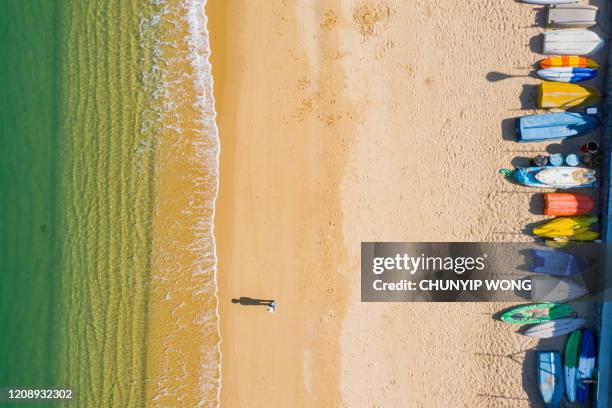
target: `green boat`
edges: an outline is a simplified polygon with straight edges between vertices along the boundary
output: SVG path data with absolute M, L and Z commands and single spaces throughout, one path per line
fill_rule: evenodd
M 549 321 L 570 316 L 574 311 L 573 307 L 567 304 L 551 303 L 537 303 L 539 304 L 534 304 L 519 306 L 511 309 L 505 312 L 501 315 L 501 320 L 510 324 L 535 324 Z

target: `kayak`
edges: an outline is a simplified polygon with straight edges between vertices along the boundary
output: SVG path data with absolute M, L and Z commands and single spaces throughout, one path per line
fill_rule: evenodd
M 563 4 L 559 5 L 548 7 L 547 27 L 564 28 L 585 28 L 597 25 L 598 9 L 596 6 L 581 4 Z
M 577 318 L 566 318 L 538 324 L 531 327 L 523 333 L 527 336 L 538 338 L 552 338 L 565 335 L 579 329 L 586 324 L 586 320 Z
M 529 264 L 528 269 L 531 272 L 541 274 L 556 276 L 570 276 L 581 272 L 586 266 L 585 262 L 581 257 L 558 250 L 540 249 L 532 248 L 531 253 L 532 263 Z
M 513 176 L 517 182 L 527 186 L 549 188 L 558 188 L 563 189 L 567 188 L 588 187 L 592 187 L 596 186 L 595 171 L 587 168 L 544 166 L 546 167 L 538 167 L 518 168 L 513 172 Z M 544 171 L 543 175 L 537 176 Z
M 565 108 L 578 107 L 597 103 L 600 99 L 601 95 L 597 89 L 590 87 L 568 83 L 543 81 L 538 88 L 537 104 L 538 108 Z
M 546 193 L 543 195 L 544 207 L 544 214 L 552 216 L 575 216 L 588 214 L 594 207 L 594 202 L 592 198 L 586 194 L 574 193 Z
M 577 0 L 522 0 L 524 3 L 542 5 L 548 5 L 575 3 Z
M 565 55 L 566 56 L 552 56 L 544 59 L 539 62 L 539 65 L 541 69 L 556 67 L 573 67 L 592 68 L 596 69 L 599 68 L 599 64 L 595 61 L 591 59 L 585 57 L 573 55 L 569 56 Z
M 600 50 L 604 45 L 604 40 L 593 31 L 582 29 L 564 29 L 562 30 L 553 30 L 544 32 L 543 53 L 550 55 L 590 55 Z
M 559 408 L 563 397 L 563 378 L 561 361 L 561 357 L 558 351 L 536 351 L 536 378 L 541 399 L 546 408 Z
M 574 300 L 588 294 L 587 290 L 584 286 L 567 279 L 549 276 L 535 276 L 531 278 L 531 299 L 538 302 L 566 302 Z
M 575 83 L 591 79 L 597 75 L 597 70 L 590 68 L 561 67 L 560 67 L 556 67 L 537 70 L 537 74 L 543 79 L 551 81 Z
M 592 380 L 595 367 L 595 341 L 594 336 L 591 330 L 584 328 L 582 334 L 582 339 L 577 374 L 577 385 L 576 398 L 578 402 L 582 404 L 589 400 L 592 386 L 592 384 L 584 381 Z
M 590 227 L 594 224 L 598 222 L 598 218 L 593 216 L 577 216 L 575 217 L 564 217 L 554 219 L 536 227 L 534 227 L 532 231 L 535 235 L 546 238 L 563 240 L 586 241 L 592 241 L 598 238 L 598 232 L 591 230 Z
M 511 309 L 503 313 L 500 320 L 510 324 L 534 324 L 553 320 L 570 316 L 574 311 L 573 307 L 567 304 L 547 303 L 537 303 L 539 304 L 534 304 L 519 306 Z
M 565 387 L 566 397 L 569 402 L 576 402 L 577 382 L 578 369 L 580 346 L 581 346 L 582 332 L 577 330 L 572 332 L 567 342 L 565 350 L 564 361 Z
M 577 112 L 554 112 L 556 113 L 528 115 L 518 118 L 516 124 L 517 140 L 520 142 L 531 142 L 570 138 L 587 134 L 593 131 L 599 127 L 600 121 L 596 116 Z

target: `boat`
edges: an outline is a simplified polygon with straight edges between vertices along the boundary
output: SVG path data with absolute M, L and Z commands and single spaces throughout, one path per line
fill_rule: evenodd
M 558 250 L 532 248 L 531 251 L 532 262 L 528 266 L 528 271 L 535 273 L 556 276 L 572 276 L 582 271 L 586 266 L 585 260 L 575 255 Z
M 553 113 L 529 115 L 517 118 L 516 125 L 517 140 L 520 142 L 532 142 L 571 138 L 587 134 L 597 129 L 600 125 L 600 121 L 596 116 L 583 113 L 573 112 L 557 112 Z
M 582 337 L 577 374 L 577 380 L 576 401 L 582 404 L 588 401 L 590 397 L 592 386 L 589 381 L 593 380 L 596 359 L 595 352 L 595 341 L 594 336 L 591 330 L 585 328 L 582 332 Z
M 598 222 L 598 218 L 593 216 L 577 216 L 575 217 L 562 217 L 551 220 L 533 228 L 532 232 L 538 236 L 557 240 L 590 241 L 597 240 L 599 233 L 590 229 L 592 225 Z
M 535 276 L 531 278 L 531 300 L 539 302 L 566 302 L 574 300 L 588 294 L 588 290 L 583 286 L 570 280 L 564 278 L 549 276 Z
M 594 88 L 575 84 L 559 82 L 543 81 L 538 88 L 537 104 L 538 108 L 569 108 L 595 104 L 600 100 L 601 96 L 600 92 Z
M 561 318 L 571 316 L 574 311 L 573 307 L 567 304 L 549 303 L 539 303 L 535 304 L 525 305 L 513 308 L 503 313 L 500 320 L 510 324 L 536 324 Z
M 581 29 L 564 29 L 562 30 L 554 30 L 544 32 L 543 53 L 550 55 L 590 55 L 600 50 L 604 44 L 604 40 L 593 31 Z
M 561 189 L 583 187 L 592 187 L 596 186 L 595 171 L 591 169 L 571 167 L 556 166 L 539 167 L 517 168 L 512 174 L 516 181 L 527 186 L 547 188 L 557 188 Z M 542 176 L 537 177 L 541 172 L 545 172 Z
M 577 330 L 572 332 L 568 340 L 565 348 L 564 359 L 565 390 L 566 397 L 569 402 L 576 402 L 577 382 L 578 366 L 580 349 L 582 336 L 581 330 Z
M 572 67 L 591 68 L 595 69 L 599 68 L 599 64 L 595 61 L 591 59 L 585 57 L 573 55 L 565 55 L 561 56 L 552 56 L 544 59 L 539 62 L 539 65 L 541 69 L 556 67 Z
M 572 216 L 586 215 L 593 210 L 595 204 L 592 198 L 586 194 L 574 193 L 546 193 L 543 195 L 544 209 L 544 215 L 565 217 Z
M 541 69 L 536 72 L 542 78 L 549 81 L 575 83 L 580 82 L 594 78 L 597 74 L 597 70 L 590 68 L 561 67 L 560 67 Z
M 565 335 L 579 329 L 586 324 L 587 320 L 578 318 L 565 318 L 561 319 L 555 320 L 534 325 L 523 333 L 527 336 L 538 338 L 552 338 Z
M 561 357 L 559 351 L 536 351 L 536 378 L 540 395 L 545 408 L 558 408 L 562 402 L 563 396 L 563 378 L 561 361 Z
M 563 4 L 574 3 L 578 0 L 521 0 L 525 3 L 539 5 L 552 5 Z
M 598 8 L 595 6 L 580 4 L 561 4 L 548 7 L 547 26 L 557 28 L 588 28 L 597 24 Z

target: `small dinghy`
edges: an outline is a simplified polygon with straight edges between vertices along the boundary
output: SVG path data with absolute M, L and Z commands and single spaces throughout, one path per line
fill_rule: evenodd
M 575 84 L 558 82 L 543 81 L 538 88 L 537 105 L 540 108 L 568 108 L 577 107 L 594 104 L 600 100 L 601 96 L 600 92 L 594 88 Z
M 597 70 L 590 68 L 561 67 L 556 67 L 554 68 L 549 68 L 538 70 L 537 73 L 540 77 L 546 80 L 560 82 L 575 83 L 593 79 L 597 74 Z
M 588 28 L 597 24 L 598 7 L 594 6 L 581 4 L 563 4 L 549 7 L 548 9 L 547 26 L 557 28 Z
M 546 408 L 559 408 L 563 397 L 563 378 L 561 361 L 561 357 L 559 351 L 536 351 L 536 378 L 541 399 Z
M 565 335 L 579 329 L 586 324 L 587 320 L 576 318 L 565 318 L 534 325 L 524 332 L 526 336 L 538 338 L 552 338 Z
M 549 188 L 557 188 L 561 189 L 583 187 L 594 187 L 596 184 L 595 171 L 587 168 L 544 166 L 546 167 L 538 167 L 518 168 L 512 173 L 516 181 L 527 186 Z
M 519 306 L 502 313 L 501 320 L 510 324 L 535 324 L 571 316 L 574 311 L 573 307 L 567 304 L 549 303 L 537 303 L 539 304 L 534 304 Z
M 520 142 L 532 142 L 562 139 L 584 135 L 593 131 L 600 126 L 600 121 L 596 116 L 582 113 L 572 112 L 556 112 L 554 113 L 530 115 L 519 117 L 516 123 L 517 140 Z
M 585 215 L 592 211 L 595 204 L 592 198 L 586 194 L 574 193 L 546 193 L 543 195 L 544 209 L 544 215 L 565 217 Z
M 524 3 L 540 5 L 550 5 L 565 4 L 574 3 L 578 0 L 522 0 Z
M 564 360 L 565 391 L 567 400 L 570 402 L 576 402 L 577 382 L 579 356 L 581 344 L 582 334 L 583 333 L 579 330 L 572 332 L 565 347 Z
M 573 55 L 568 56 L 567 55 L 563 56 L 552 56 L 544 59 L 539 62 L 539 66 L 543 69 L 557 67 L 568 67 L 587 68 L 591 68 L 595 69 L 599 68 L 599 64 L 595 61 L 591 59 L 585 57 Z
M 582 337 L 577 374 L 577 383 L 576 398 L 577 402 L 583 404 L 590 399 L 592 384 L 588 381 L 592 381 L 594 372 L 596 359 L 595 352 L 595 339 L 591 330 L 585 328 L 582 333 Z
M 588 294 L 587 289 L 581 285 L 567 279 L 548 276 L 535 276 L 531 278 L 531 299 L 538 302 L 566 302 L 574 300 Z
M 558 276 L 572 276 L 582 271 L 586 266 L 585 261 L 575 255 L 558 250 L 542 249 L 534 249 L 531 250 L 532 261 L 527 268 L 530 272 L 547 275 Z
M 550 55 L 590 55 L 600 50 L 604 45 L 604 40 L 593 31 L 581 29 L 579 30 L 569 29 L 563 30 L 556 30 L 544 32 L 543 53 Z

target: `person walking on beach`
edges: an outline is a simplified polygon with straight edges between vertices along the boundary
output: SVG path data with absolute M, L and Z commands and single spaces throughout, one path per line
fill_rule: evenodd
M 274 313 L 276 309 L 277 303 L 275 300 L 270 300 L 258 299 L 247 297 L 242 297 L 236 298 L 231 299 L 231 302 L 236 304 L 237 303 L 244 306 L 266 306 L 268 312 Z

